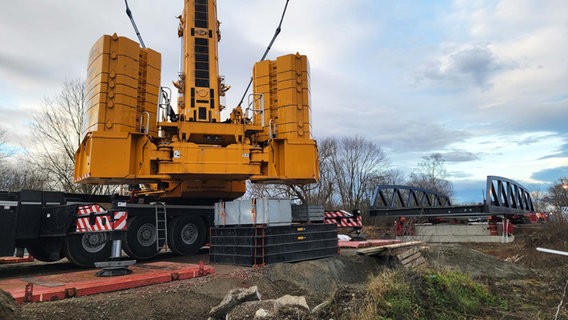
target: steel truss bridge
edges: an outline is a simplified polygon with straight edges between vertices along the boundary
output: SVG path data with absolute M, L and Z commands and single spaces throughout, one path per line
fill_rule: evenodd
M 370 216 L 395 216 L 418 217 L 422 216 L 439 217 L 474 217 L 500 215 L 519 215 L 534 212 L 534 208 L 530 194 L 521 184 L 507 178 L 495 176 L 488 176 L 486 185 L 484 201 L 476 205 L 452 206 L 448 196 L 421 188 L 398 185 L 381 185 L 377 186 L 371 201 Z

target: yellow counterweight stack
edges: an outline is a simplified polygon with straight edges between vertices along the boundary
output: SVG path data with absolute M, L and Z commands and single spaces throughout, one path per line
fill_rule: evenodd
M 87 107 L 82 134 L 93 131 L 132 132 L 137 132 L 141 133 L 147 130 L 151 136 L 157 136 L 156 111 L 160 82 L 160 71 L 161 59 L 160 54 L 150 49 L 142 49 L 136 42 L 124 37 L 119 37 L 115 34 L 102 36 L 93 46 L 90 52 L 87 80 Z
M 271 154 L 271 160 L 263 166 L 263 175 L 253 177 L 252 180 L 256 182 L 263 182 L 298 183 L 302 184 L 315 182 L 319 176 L 317 149 L 316 143 L 311 136 L 309 93 L 309 64 L 306 55 L 291 54 L 279 57 L 274 61 L 268 60 L 256 63 L 253 70 L 254 94 L 263 99 L 257 99 L 256 109 L 262 108 L 258 104 L 264 103 L 264 112 L 255 114 L 255 123 L 264 122 L 266 127 L 259 137 L 259 141 L 270 144 L 263 152 Z
M 157 136 L 156 115 L 160 82 L 161 59 L 160 54 L 150 49 L 142 49 L 135 41 L 115 35 L 101 37 L 93 46 L 90 52 L 88 65 L 86 109 L 83 128 L 83 141 L 76 153 L 74 178 L 79 183 L 124 183 L 124 179 L 147 178 L 150 173 L 148 163 L 144 168 L 141 161 L 143 149 L 135 146 L 147 142 L 148 137 Z

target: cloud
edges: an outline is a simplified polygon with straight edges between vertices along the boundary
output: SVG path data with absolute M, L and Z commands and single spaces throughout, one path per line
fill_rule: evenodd
M 477 160 L 479 160 L 479 156 L 477 154 L 461 149 L 459 150 L 455 149 L 450 151 L 445 152 L 441 152 L 441 153 L 443 160 L 450 162 L 467 162 Z
M 486 180 L 482 179 L 477 180 L 475 179 L 464 179 L 460 180 L 452 181 L 454 194 L 452 199 L 454 205 L 476 203 L 474 204 L 482 203 L 486 197 Z
M 536 135 L 531 135 L 521 139 L 516 143 L 521 146 L 528 145 L 530 145 L 541 142 L 544 139 L 548 138 L 548 136 Z
M 0 52 L 0 75 L 2 79 L 6 79 L 10 79 L 11 84 L 10 85 L 18 88 L 37 87 L 38 84 L 49 82 L 58 82 L 56 68 L 50 66 L 45 64 L 45 61 L 33 58 L 27 59 L 22 59 L 21 55 Z M 1 81 L 4 82 L 8 82 L 5 80 Z
M 426 152 L 444 149 L 445 147 L 457 142 L 465 140 L 470 134 L 464 131 L 451 129 L 443 125 L 435 123 L 411 121 L 402 121 L 399 123 L 388 123 L 383 126 L 382 134 L 374 139 L 391 148 L 395 153 L 402 150 L 411 152 L 422 151 Z
M 543 181 L 547 181 L 551 183 L 554 183 L 558 181 L 558 179 L 568 177 L 568 166 L 562 166 L 564 167 L 560 167 L 550 168 L 538 171 L 533 173 L 531 177 L 532 178 L 536 180 Z
M 451 177 L 452 180 L 464 180 L 472 177 L 471 173 L 464 171 L 448 171 L 448 176 Z
M 566 143 L 561 145 L 552 153 L 538 158 L 541 160 L 549 159 L 564 158 L 568 158 L 568 143 Z
M 484 90 L 491 88 L 493 84 L 492 79 L 494 75 L 503 70 L 512 68 L 513 64 L 505 62 L 498 58 L 488 45 L 467 45 L 452 52 L 427 63 L 426 69 L 420 72 L 417 78 L 417 82 L 421 83 L 425 81 L 431 82 L 438 85 L 461 88 L 466 88 L 471 85 L 473 85 Z

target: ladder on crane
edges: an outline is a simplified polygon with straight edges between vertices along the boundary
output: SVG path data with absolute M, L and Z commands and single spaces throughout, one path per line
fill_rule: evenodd
M 163 248 L 167 248 L 167 217 L 166 204 L 163 202 L 156 202 L 152 204 L 154 204 L 155 212 L 156 237 L 156 242 L 157 250 L 159 251 Z

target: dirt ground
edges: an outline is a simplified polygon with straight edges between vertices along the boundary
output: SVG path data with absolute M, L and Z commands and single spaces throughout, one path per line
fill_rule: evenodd
M 386 268 L 400 267 L 390 259 L 369 257 L 356 254 L 353 250 L 342 250 L 342 254 L 336 257 L 290 264 L 277 264 L 259 268 L 216 266 L 217 273 L 211 276 L 110 293 L 51 302 L 35 303 L 18 306 L 0 291 L 0 318 L 33 320 L 48 319 L 71 320 L 86 319 L 207 319 L 210 309 L 218 304 L 231 289 L 257 286 L 263 300 L 279 298 L 284 295 L 305 296 L 310 309 L 326 301 L 332 303 L 326 310 L 315 315 L 291 315 L 289 319 L 331 319 L 349 319 L 344 315 L 356 313 L 358 296 L 362 295 L 368 278 Z M 519 229 L 515 241 L 508 244 L 427 244 L 420 248 L 431 267 L 458 270 L 468 273 L 475 279 L 488 285 L 493 293 L 508 301 L 511 307 L 506 314 L 497 314 L 487 319 L 553 319 L 558 311 L 558 319 L 568 319 L 568 307 L 560 304 L 568 278 L 566 271 L 568 257 L 556 256 L 535 251 L 537 246 L 563 250 L 568 249 L 568 227 L 541 226 L 536 228 Z M 244 314 L 242 318 L 253 318 Z

